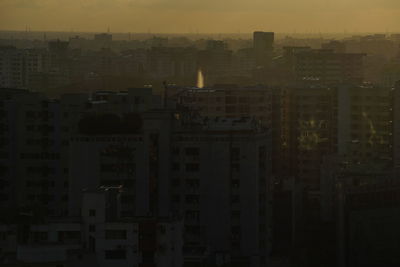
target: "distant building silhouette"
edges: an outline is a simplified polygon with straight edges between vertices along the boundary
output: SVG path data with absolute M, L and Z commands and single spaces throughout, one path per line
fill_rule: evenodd
M 254 53 L 256 61 L 256 65 L 259 66 L 266 67 L 270 66 L 273 55 L 274 47 L 274 33 L 272 32 L 265 32 L 257 31 L 253 33 L 253 45 Z

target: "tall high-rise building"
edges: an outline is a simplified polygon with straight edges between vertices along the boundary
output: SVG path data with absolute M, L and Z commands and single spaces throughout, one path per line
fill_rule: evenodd
M 82 201 L 82 188 L 93 189 L 103 186 L 122 186 L 120 211 L 123 216 L 148 215 L 166 217 L 171 216 L 184 218 L 184 251 L 185 262 L 194 265 L 216 256 L 226 258 L 226 264 L 233 263 L 248 266 L 265 266 L 270 248 L 270 232 L 271 146 L 270 133 L 259 126 L 257 122 L 251 119 L 207 119 L 188 118 L 189 114 L 163 110 L 154 110 L 143 114 L 143 127 L 131 134 L 104 134 L 78 135 L 71 140 L 70 201 L 71 214 L 78 214 Z
M 205 78 L 205 85 L 211 85 L 217 83 L 219 78 L 229 76 L 232 66 L 233 51 L 227 49 L 226 43 L 222 41 L 209 41 L 205 50 L 199 50 L 197 59 L 199 68 L 202 70 Z
M 212 119 L 219 117 L 224 118 L 231 118 L 250 117 L 259 120 L 265 127 L 271 127 L 272 123 L 272 89 L 265 86 L 241 87 L 234 85 L 226 85 L 222 84 L 200 89 L 196 88 L 187 88 L 179 93 L 177 101 L 183 105 L 192 109 L 197 112 L 202 116 Z
M 274 36 L 274 32 L 265 32 L 257 31 L 253 33 L 253 44 L 254 54 L 256 62 L 256 65 L 259 66 L 267 67 L 270 65 L 272 58 L 273 54 Z
M 282 167 L 288 176 L 297 176 L 309 189 L 320 190 L 320 168 L 324 157 L 337 154 L 353 163 L 363 163 L 373 161 L 383 163 L 390 167 L 392 163 L 392 132 L 393 122 L 392 107 L 391 89 L 368 85 L 360 86 L 337 86 L 339 87 L 319 86 L 307 86 L 286 90 L 283 97 L 281 130 L 282 136 Z M 395 108 L 394 115 L 398 113 Z
M 36 49 L 20 49 L 10 46 L 6 46 L 4 47 L 0 47 L 0 87 L 7 88 L 15 88 L 24 89 L 32 87 L 32 81 L 35 75 L 48 71 L 50 60 L 49 54 L 46 50 Z
M 139 89 L 130 89 L 125 92 L 118 93 L 106 92 L 97 92 L 92 95 L 93 99 L 89 100 L 87 94 L 67 94 L 56 100 L 51 100 L 42 94 L 25 90 L 9 89 L 0 89 L 0 183 L 4 186 L 0 187 L 0 210 L 16 211 L 20 208 L 36 209 L 40 207 L 42 215 L 53 216 L 67 216 L 69 185 L 68 179 L 70 166 L 69 162 L 70 138 L 76 135 L 80 129 L 79 121 L 85 113 L 114 113 L 113 122 L 118 120 L 122 114 L 144 112 L 153 105 L 153 98 L 150 87 Z M 105 165 L 116 159 L 104 152 L 102 158 Z M 91 118 L 84 123 L 90 131 L 95 131 L 94 122 Z M 127 115 L 124 121 L 134 122 L 135 116 L 131 117 Z M 116 123 L 110 126 L 110 131 L 114 131 Z M 82 152 L 84 144 L 79 148 Z
M 392 107 L 393 101 L 391 88 L 386 88 L 369 85 L 361 86 L 339 86 L 337 90 L 337 108 L 338 112 L 337 119 L 337 146 L 339 155 L 345 155 L 348 161 L 355 163 L 363 163 L 371 161 L 376 162 L 386 162 L 391 165 L 393 156 L 392 151 L 393 111 Z
M 185 238 L 184 242 L 187 256 L 191 258 L 201 257 L 200 251 L 223 252 L 229 257 L 231 262 L 244 266 L 265 266 L 270 248 L 271 206 L 269 201 L 271 197 L 271 178 L 270 174 L 271 166 L 271 148 L 268 134 L 255 128 L 251 120 L 223 119 L 216 119 L 208 122 L 204 130 L 195 132 L 189 131 L 180 132 L 173 135 L 173 148 L 171 180 L 171 209 L 185 217 Z
M 50 100 L 41 94 L 24 91 L 13 90 L 9 95 L 1 95 L 0 100 L 1 110 L 0 122 L 3 128 L 0 132 L 1 145 L 0 150 L 0 164 L 4 170 L 0 173 L 0 178 L 4 184 L 0 199 L 0 209 L 11 211 L 20 208 L 26 208 L 35 210 L 39 209 L 43 215 L 54 216 L 63 216 L 67 214 L 68 172 L 68 147 L 70 135 L 76 131 L 80 114 L 85 111 L 88 96 L 82 95 L 71 95 L 56 101 Z
M 392 97 L 393 103 L 393 107 L 392 111 L 393 117 L 393 159 L 394 167 L 398 173 L 400 170 L 400 79 L 396 84 L 394 88 Z
M 129 267 L 133 266 L 182 267 L 183 263 L 182 251 L 183 229 L 182 218 L 174 219 L 149 216 L 121 217 L 119 211 L 121 188 L 111 187 L 103 187 L 93 191 L 82 192 L 83 198 L 81 213 L 74 217 L 61 217 L 50 220 L 33 220 L 29 213 L 22 214 L 24 227 L 17 222 L 0 222 L 0 233 L 2 237 L 0 241 L 1 256 L 0 261 L 0 266 L 75 266 L 86 266 L 101 267 L 118 266 Z
M 366 54 L 356 53 L 337 53 L 332 50 L 326 49 L 299 49 L 298 51 L 294 50 L 292 55 L 294 60 L 291 68 L 294 73 L 296 82 L 307 82 L 311 81 L 313 82 L 318 81 L 319 83 L 332 85 L 333 84 L 339 84 L 346 83 L 359 84 L 364 81 L 363 58 Z

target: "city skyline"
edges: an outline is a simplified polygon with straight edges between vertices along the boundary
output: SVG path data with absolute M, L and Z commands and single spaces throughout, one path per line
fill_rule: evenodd
M 400 0 L 69 0 L 0 0 L 0 215 L 0 265 L 11 267 L 278 267 L 400 267 L 400 105 Z

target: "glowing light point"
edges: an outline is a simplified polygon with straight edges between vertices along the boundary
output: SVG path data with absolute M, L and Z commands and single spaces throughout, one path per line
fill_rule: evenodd
M 202 72 L 200 68 L 198 71 L 197 80 L 197 88 L 203 88 L 204 86 L 204 77 Z

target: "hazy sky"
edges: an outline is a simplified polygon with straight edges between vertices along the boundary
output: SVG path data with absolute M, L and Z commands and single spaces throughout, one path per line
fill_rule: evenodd
M 345 30 L 349 32 L 374 32 L 379 31 L 400 32 L 400 0 L 0 0 L 0 29 L 17 30 L 24 30 L 27 24 L 32 30 L 79 31 L 105 31 L 108 27 L 115 32 L 199 32 L 206 33 L 229 32 L 250 32 L 254 30 L 261 30 L 281 32 L 341 32 Z

